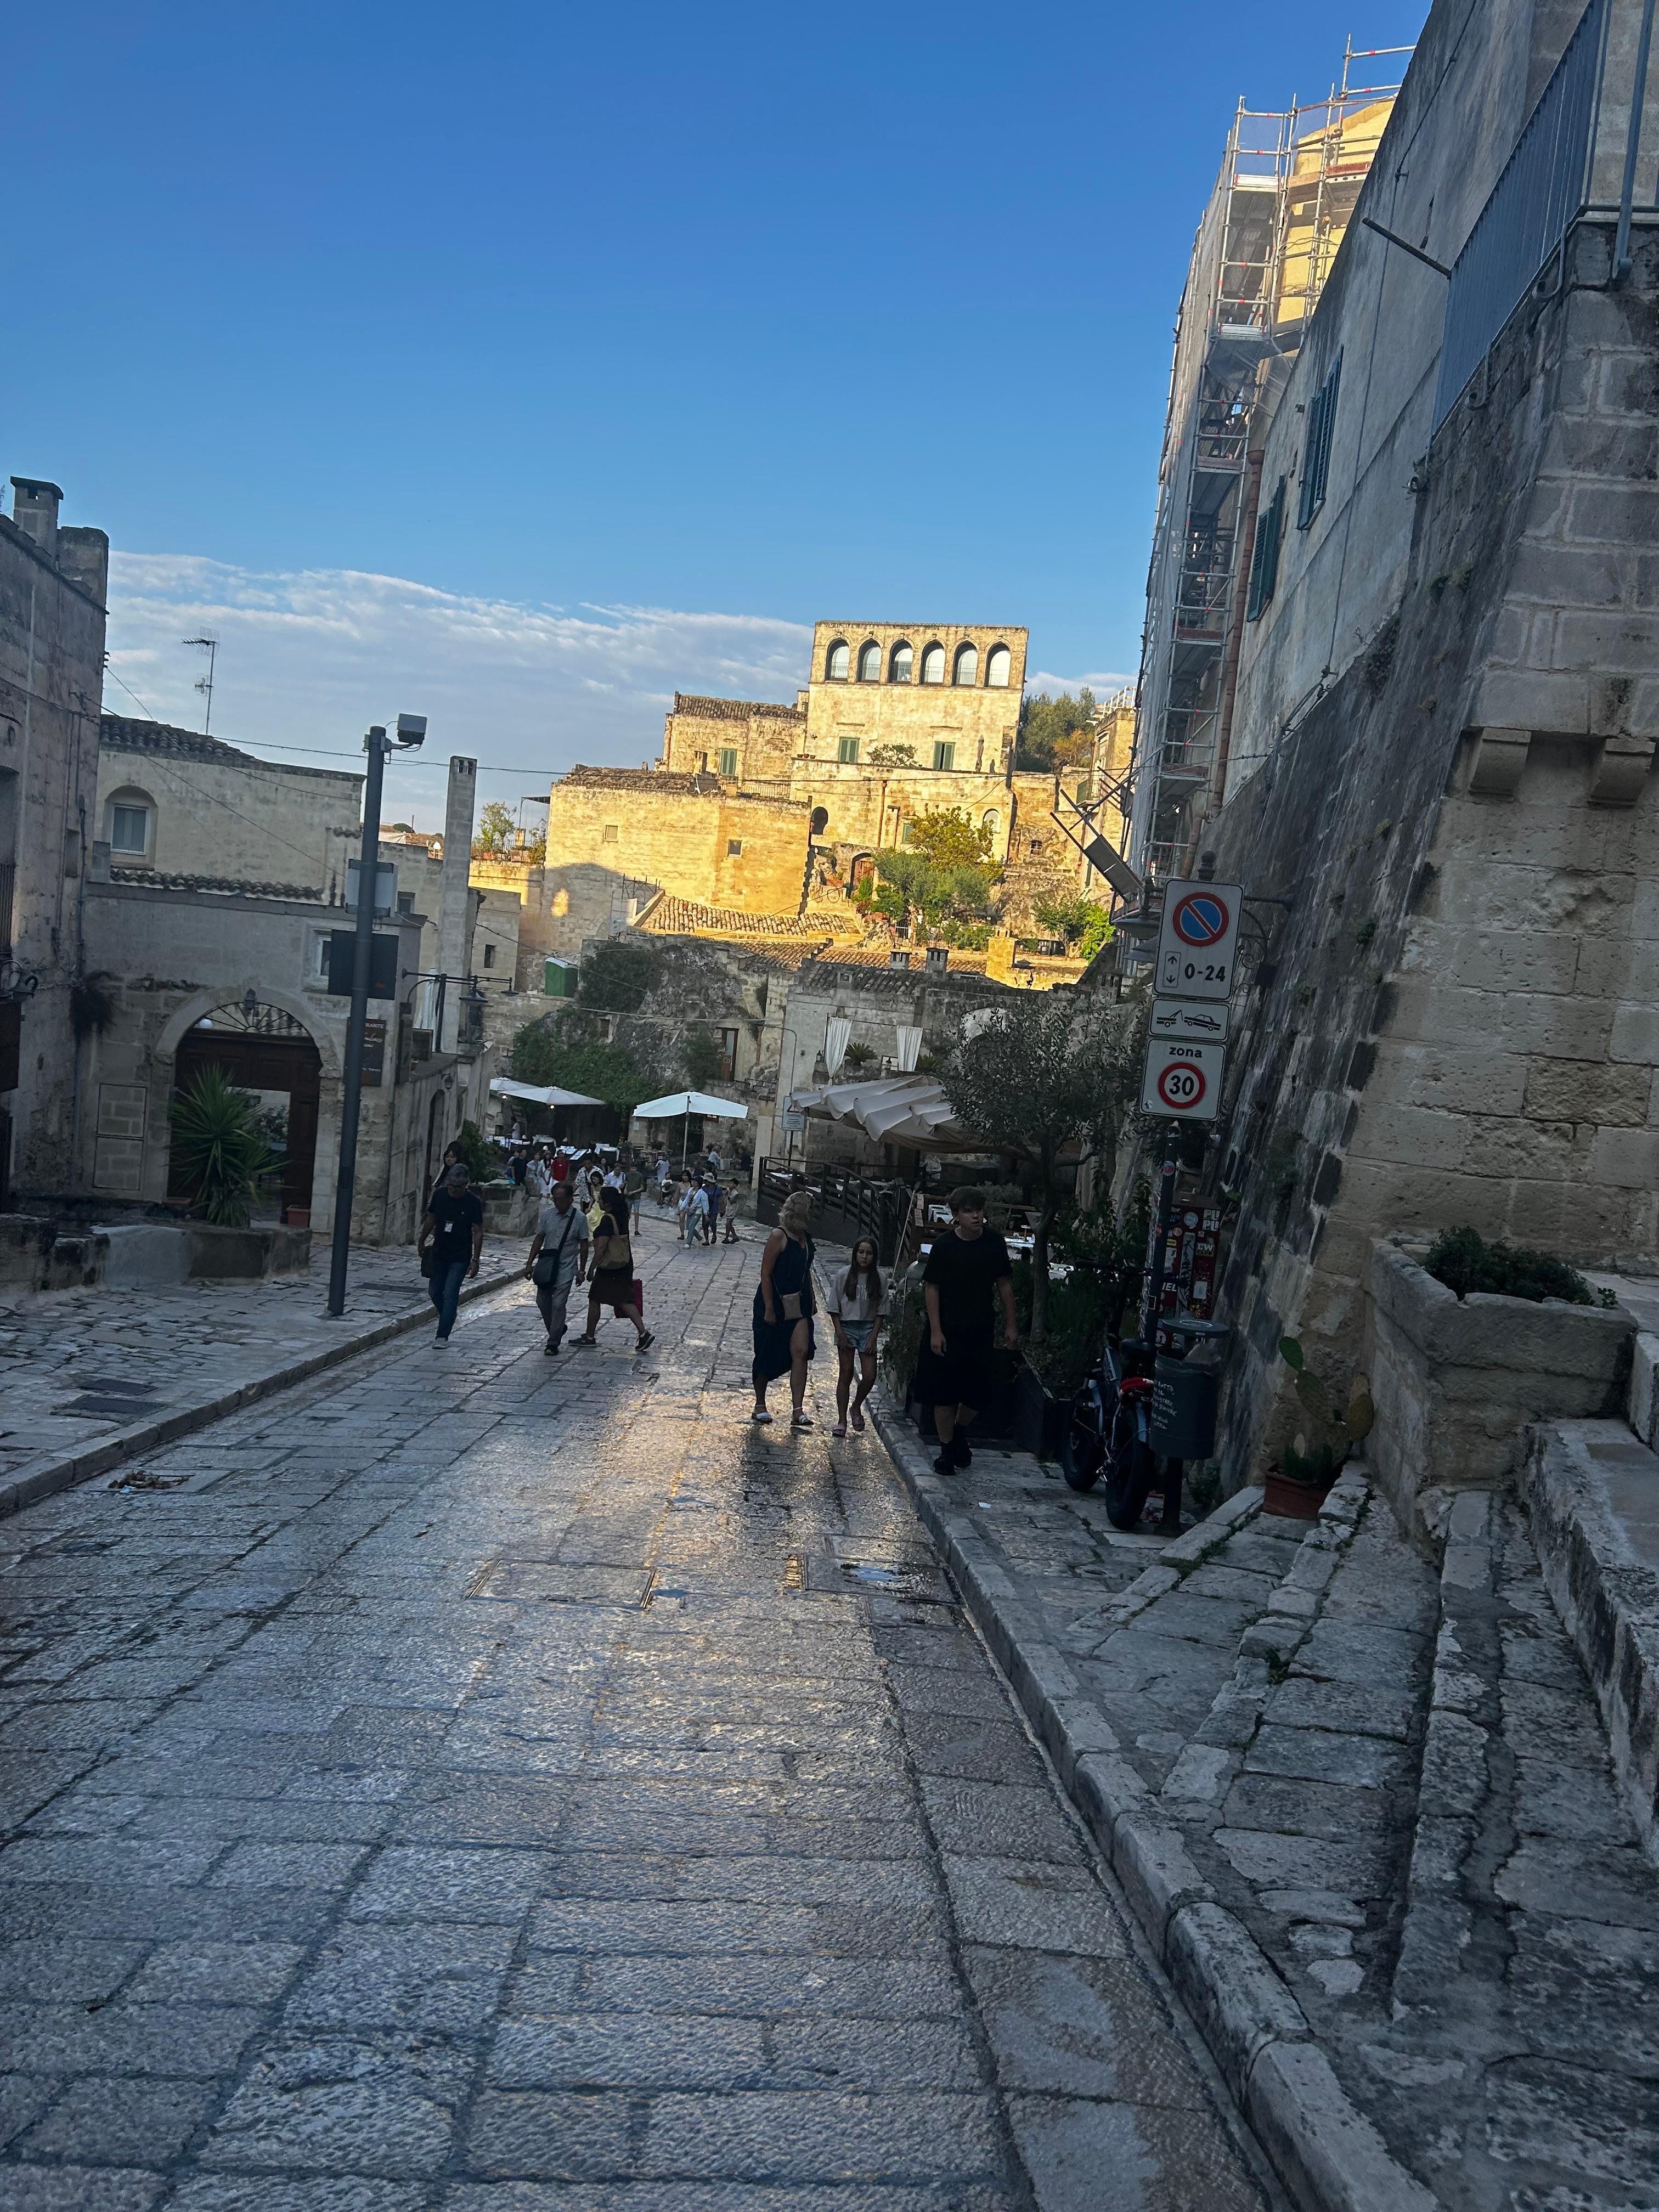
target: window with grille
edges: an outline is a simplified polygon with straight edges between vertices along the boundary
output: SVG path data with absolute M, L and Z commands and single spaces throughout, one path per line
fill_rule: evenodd
M 858 665 L 858 680 L 862 683 L 879 683 L 881 675 L 881 650 L 878 643 L 872 641 L 865 644 L 860 649 Z
M 609 844 L 619 842 L 619 825 L 616 823 L 605 823 L 602 830 L 602 842 Z
M 1340 352 L 1309 406 L 1299 495 L 1297 528 L 1306 530 L 1325 501 L 1342 361 Z
M 838 740 L 838 761 L 843 764 L 857 763 L 860 753 L 860 738 L 855 736 L 842 736 Z
M 936 741 L 933 750 L 933 767 L 936 771 L 952 770 L 954 764 L 955 744 L 951 741 Z
M 728 857 L 740 856 L 743 850 L 743 842 L 739 839 L 728 840 L 726 850 Z
M 738 772 L 738 757 L 736 748 L 724 748 L 720 750 L 718 756 L 718 773 L 724 778 L 735 778 Z
M 1259 515 L 1252 555 L 1247 599 L 1247 620 L 1255 622 L 1273 599 L 1276 587 L 1285 514 L 1286 480 L 1280 477 L 1272 500 Z

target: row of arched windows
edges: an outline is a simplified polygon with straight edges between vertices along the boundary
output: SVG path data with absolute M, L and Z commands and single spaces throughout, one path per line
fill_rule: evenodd
M 973 687 L 979 683 L 979 655 L 977 647 L 965 641 L 957 647 L 950 667 L 952 685 Z M 892 646 L 887 658 L 886 681 L 908 684 L 914 680 L 915 656 L 910 642 L 901 641 Z M 986 655 L 985 684 L 989 688 L 1009 688 L 1012 676 L 1012 655 L 1006 645 L 997 644 Z M 942 644 L 935 641 L 922 648 L 919 680 L 924 684 L 944 685 L 946 675 L 946 651 Z M 837 639 L 829 647 L 825 665 L 826 680 L 845 682 L 852 678 L 853 653 L 849 641 Z M 857 648 L 857 682 L 878 684 L 883 679 L 882 649 L 872 639 Z

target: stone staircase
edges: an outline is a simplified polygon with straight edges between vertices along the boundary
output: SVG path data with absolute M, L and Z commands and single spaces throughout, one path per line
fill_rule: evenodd
M 1110 1531 L 1093 1498 L 1075 1498 L 1029 1458 L 987 1452 L 951 1484 L 934 1475 L 914 1433 L 884 1416 L 882 1429 L 952 1574 L 1288 2187 L 1303 2205 L 1407 2212 L 1648 2212 L 1659 2204 L 1659 1881 L 1639 1835 L 1630 1782 L 1655 1749 L 1640 1664 L 1642 1571 L 1626 1562 L 1618 1607 L 1583 1564 L 1568 1571 L 1564 1479 L 1441 1500 L 1437 1528 L 1413 1548 L 1361 1468 L 1349 1471 L 1313 1522 L 1269 1521 L 1247 1491 L 1173 1543 Z M 1632 1716 L 1616 1772 L 1595 1673 L 1599 1634 Z

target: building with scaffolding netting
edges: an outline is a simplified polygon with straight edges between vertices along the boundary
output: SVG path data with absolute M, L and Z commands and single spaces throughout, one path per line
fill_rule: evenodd
M 1254 542 L 1284 528 L 1282 508 L 1258 514 L 1261 442 L 1304 331 L 1328 278 L 1392 108 L 1397 85 L 1352 82 L 1410 49 L 1357 51 L 1347 48 L 1340 81 L 1322 100 L 1271 112 L 1237 108 L 1216 185 L 1199 224 L 1177 324 L 1148 586 L 1128 811 L 1128 860 L 1142 877 L 1179 873 L 1224 768 L 1243 623 L 1249 618 L 1249 554 Z

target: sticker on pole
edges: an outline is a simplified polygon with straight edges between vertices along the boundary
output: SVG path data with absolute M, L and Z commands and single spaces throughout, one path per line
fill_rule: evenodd
M 1159 995 L 1190 999 L 1225 999 L 1231 991 L 1242 894 L 1241 885 L 1176 879 L 1167 885 L 1157 957 L 1156 985 Z
M 1153 1037 L 1148 1042 L 1144 1066 L 1141 1109 L 1148 1114 L 1194 1121 L 1212 1121 L 1218 1115 L 1226 1051 L 1223 1046 Z

